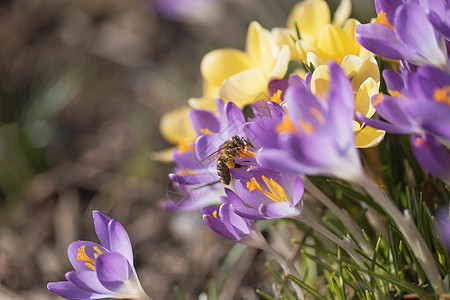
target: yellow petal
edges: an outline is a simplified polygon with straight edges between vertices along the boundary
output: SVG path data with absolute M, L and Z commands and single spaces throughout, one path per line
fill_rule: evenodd
M 372 96 L 378 94 L 378 86 L 375 80 L 371 78 L 367 78 L 360 86 L 356 94 L 355 103 L 355 110 L 359 112 L 365 116 L 369 118 L 376 112 L 370 100 Z
M 172 144 L 176 144 L 180 141 L 184 139 L 188 144 L 194 141 L 196 137 L 196 134 L 191 124 L 189 115 L 191 108 L 187 106 L 183 106 L 172 110 L 168 112 L 163 115 L 160 121 L 160 131 L 163 137 Z
M 267 89 L 268 80 L 260 69 L 252 68 L 239 73 L 231 77 L 224 82 L 220 88 L 219 93 L 220 97 L 224 100 L 231 101 L 235 102 L 237 105 L 242 106 L 251 103 L 256 100 L 259 95 Z
M 201 98 L 190 98 L 188 101 L 188 103 L 192 108 L 197 109 L 202 109 L 212 111 L 216 111 L 217 109 L 216 103 L 213 98 L 203 97 L 199 97 Z
M 300 40 L 296 42 L 296 46 L 297 52 L 302 62 L 307 63 L 307 53 L 311 52 L 316 54 L 316 55 L 322 59 L 324 59 L 324 55 L 322 54 L 320 50 L 308 43 L 303 40 Z
M 312 52 L 308 52 L 307 55 L 307 65 L 310 66 L 311 64 L 316 68 L 321 65 L 327 64 L 319 57 L 319 56 Z
M 364 61 L 365 60 L 355 55 L 348 55 L 344 57 L 340 66 L 348 77 L 353 78 L 358 72 L 362 65 Z M 359 88 L 359 84 L 357 87 L 354 87 L 354 90 L 357 90 Z
M 320 51 L 326 56 L 325 59 L 331 59 L 335 60 L 340 63 L 346 55 L 351 54 L 357 55 L 359 51 L 359 47 L 355 52 L 352 46 L 352 40 L 343 29 L 333 25 L 328 25 L 323 28 L 319 35 L 317 46 Z
M 157 161 L 168 163 L 173 161 L 173 151 L 177 148 L 175 147 L 171 147 L 169 148 L 168 148 L 157 151 L 151 153 L 151 159 Z
M 214 50 L 206 54 L 203 58 L 201 64 L 201 72 L 204 79 L 213 85 L 220 86 L 224 80 L 231 76 L 251 67 L 252 65 L 250 60 L 246 54 L 242 51 L 235 49 L 220 49 Z
M 344 23 L 349 17 L 351 13 L 352 6 L 351 4 L 351 0 L 341 0 L 339 5 L 336 10 L 333 17 L 333 21 L 332 23 L 337 26 L 341 27 Z
M 368 148 L 377 146 L 383 139 L 385 134 L 385 131 L 377 129 L 374 128 L 369 126 L 365 126 L 364 128 L 355 135 L 355 141 L 356 147 L 361 148 Z
M 358 20 L 351 18 L 346 21 L 343 26 L 343 29 L 347 34 L 349 38 L 352 42 L 349 42 L 349 49 L 352 49 L 350 53 L 356 54 L 358 55 L 363 47 L 362 48 L 358 42 L 357 43 L 356 36 L 355 27 L 361 24 Z M 367 56 L 362 57 L 366 59 Z M 372 56 L 374 56 L 373 53 Z
M 246 51 L 254 66 L 260 68 L 267 76 L 271 72 L 279 52 L 279 47 L 276 39 L 271 36 L 270 32 L 263 28 L 261 26 L 258 22 L 254 21 L 250 23 L 247 35 Z
M 311 91 L 315 94 L 319 95 L 323 98 L 328 90 L 329 86 L 329 81 L 330 75 L 329 66 L 327 65 L 321 65 L 316 68 L 311 78 Z
M 352 84 L 356 87 L 360 85 L 368 78 L 373 78 L 377 84 L 379 83 L 380 79 L 380 75 L 378 65 L 376 59 L 373 57 L 369 57 L 365 59 L 364 59 L 357 73 L 353 78 L 352 80 Z
M 287 27 L 291 29 L 295 29 L 295 23 L 298 27 L 303 40 L 303 33 L 312 37 L 316 37 L 325 25 L 330 23 L 330 11 L 328 5 L 325 1 L 321 0 L 307 0 L 298 3 L 294 6 L 288 18 Z
M 208 81 L 204 80 L 203 85 L 203 97 L 212 98 L 214 98 L 218 96 L 218 90 L 220 86 L 221 85 L 215 85 Z
M 290 50 L 288 46 L 287 45 L 283 45 L 280 51 L 277 59 L 270 74 L 270 79 L 280 79 L 284 77 L 288 69 L 288 67 L 290 59 Z
M 355 133 L 359 132 L 361 128 L 361 124 L 358 121 L 352 120 L 352 124 L 353 130 Z
M 291 58 L 295 60 L 299 60 L 300 58 L 297 52 L 295 44 L 293 38 L 296 38 L 297 35 L 295 31 L 291 29 L 286 28 L 282 28 L 276 27 L 271 30 L 271 34 L 275 39 L 280 47 L 286 44 L 289 48 L 291 56 Z

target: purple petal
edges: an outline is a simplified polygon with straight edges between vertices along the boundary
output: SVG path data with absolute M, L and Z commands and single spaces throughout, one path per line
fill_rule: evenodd
M 403 44 L 397 39 L 397 34 L 387 26 L 382 24 L 362 24 L 355 27 L 356 33 L 356 39 L 363 47 L 376 54 L 383 57 L 396 60 L 404 59 L 404 52 L 409 53 L 405 48 Z
M 274 79 L 269 82 L 268 87 L 269 93 L 269 97 L 272 97 L 278 90 L 282 91 L 282 93 L 280 98 L 283 99 L 284 97 L 284 91 L 287 89 L 288 85 L 288 81 L 284 79 Z
M 97 277 L 97 273 L 94 271 L 74 271 L 68 273 L 65 275 L 66 279 L 70 281 L 74 285 L 82 290 L 84 290 L 93 293 L 102 294 L 106 295 L 111 294 L 111 291 L 105 288 L 100 282 Z
M 443 11 L 443 18 L 441 18 L 437 12 L 438 11 L 430 11 L 428 14 L 428 18 L 429 20 L 438 31 L 442 33 L 447 40 L 450 39 L 450 10 L 446 9 L 444 10 Z
M 217 207 L 206 207 L 202 209 L 203 219 L 204 223 L 212 230 L 223 237 L 233 241 L 239 241 L 239 238 L 229 231 L 229 229 L 219 217 L 219 212 Z
M 415 134 L 411 136 L 411 141 L 413 148 L 414 153 L 417 159 L 421 166 L 434 176 L 442 179 L 445 184 L 450 184 L 450 155 L 449 151 L 436 140 L 433 136 L 428 134 L 423 136 L 417 135 Z
M 133 257 L 132 246 L 128 234 L 124 228 L 119 222 L 115 220 L 111 220 L 109 224 L 108 229 L 110 235 L 111 247 L 111 251 L 118 252 L 122 254 L 128 260 L 130 265 L 133 265 Z
M 205 129 L 209 130 L 213 132 L 218 132 L 221 130 L 219 121 L 217 117 L 212 113 L 207 111 L 201 110 L 192 110 L 190 113 L 191 122 L 197 134 L 200 135 L 204 134 L 204 132 L 202 132 L 202 128 L 204 131 Z
M 107 249 L 110 249 L 110 242 L 108 230 L 108 224 L 111 219 L 110 217 L 100 211 L 94 210 L 92 213 L 93 217 L 95 230 L 98 237 L 103 246 Z
M 68 256 L 70 261 L 72 265 L 76 271 L 92 271 L 95 266 L 95 256 L 109 251 L 102 246 L 96 243 L 89 241 L 75 241 L 70 244 L 68 248 Z M 87 259 L 82 255 L 83 251 L 83 245 L 84 247 L 84 252 L 87 256 Z M 79 252 L 80 254 L 80 259 L 77 259 Z M 96 247 L 99 251 L 95 250 Z
M 262 148 L 258 153 L 257 160 L 260 165 L 268 169 L 276 170 L 280 171 L 297 173 L 308 174 L 314 173 L 317 169 L 313 168 L 308 165 L 301 163 L 288 152 L 284 150 L 278 149 L 266 149 Z
M 259 212 L 264 216 L 269 219 L 278 218 L 284 218 L 294 216 L 298 214 L 299 213 L 293 206 L 286 202 L 275 202 L 268 204 L 264 204 L 259 207 Z
M 409 126 L 400 126 L 397 124 L 392 124 L 382 121 L 370 118 L 367 118 L 358 112 L 356 112 L 356 116 L 360 121 L 365 123 L 365 124 L 375 128 L 384 130 L 387 132 L 395 134 L 408 134 L 412 132 L 412 128 Z
M 296 206 L 302 199 L 304 192 L 304 185 L 303 181 L 300 176 L 295 176 L 294 182 L 293 197 L 293 205 Z
M 174 155 L 173 153 L 173 158 L 176 165 L 182 169 L 194 170 L 199 169 L 203 169 L 203 166 L 200 164 L 195 151 L 186 151 L 180 154 L 178 150 L 175 150 Z
M 225 105 L 225 112 L 227 117 L 228 123 L 228 129 L 229 137 L 236 135 L 241 136 L 243 135 L 243 126 L 245 122 L 245 118 L 242 111 L 232 102 L 227 102 Z
M 392 70 L 387 69 L 383 71 L 383 78 L 384 78 L 388 88 L 388 90 L 402 92 L 404 88 L 404 80 L 402 75 Z
M 98 279 L 104 287 L 112 291 L 120 291 L 126 281 L 133 275 L 133 271 L 131 266 L 127 258 L 120 253 L 116 252 L 109 253 L 105 253 L 97 258 L 97 273 Z
M 401 5 L 403 5 L 403 1 L 399 0 L 375 0 L 376 13 L 380 13 L 380 11 L 382 11 L 386 13 L 386 17 L 390 24 L 394 24 L 395 12 L 397 8 Z
M 407 48 L 415 51 L 417 58 L 409 57 L 404 57 L 408 60 L 426 61 L 438 66 L 444 65 L 447 59 L 439 45 L 437 34 L 432 25 L 428 20 L 427 16 L 422 8 L 416 4 L 407 4 L 397 9 L 396 16 L 395 30 L 400 40 L 405 44 Z M 413 63 L 418 64 L 413 61 Z
M 105 295 L 95 294 L 81 289 L 77 287 L 70 282 L 66 281 L 61 281 L 59 282 L 51 282 L 47 284 L 47 289 L 52 292 L 62 297 L 70 299 L 75 299 L 79 300 L 86 299 L 99 299 L 111 297 L 109 295 Z
M 201 161 L 206 168 L 205 162 L 202 162 L 204 160 L 219 149 L 222 145 L 229 137 L 221 138 L 222 137 L 218 134 L 208 134 L 199 137 L 196 142 L 195 148 L 196 150 L 197 156 L 200 162 Z M 213 160 L 211 163 L 216 161 Z

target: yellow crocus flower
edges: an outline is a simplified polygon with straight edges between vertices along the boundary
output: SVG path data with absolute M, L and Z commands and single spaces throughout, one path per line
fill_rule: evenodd
M 193 108 L 214 109 L 215 105 L 214 98 L 219 97 L 226 101 L 232 101 L 241 107 L 245 105 L 253 102 L 263 96 L 267 98 L 267 85 L 270 80 L 275 79 L 283 78 L 287 70 L 290 58 L 290 51 L 287 45 L 279 46 L 277 39 L 272 33 L 265 29 L 257 22 L 253 21 L 249 26 L 247 35 L 246 48 L 245 52 L 240 50 L 227 48 L 214 50 L 206 54 L 201 63 L 201 72 L 204 79 L 203 90 L 204 94 L 202 98 L 193 98 L 189 99 L 189 103 Z

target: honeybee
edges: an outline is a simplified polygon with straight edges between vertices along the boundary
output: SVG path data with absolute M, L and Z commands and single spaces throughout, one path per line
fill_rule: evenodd
M 249 144 L 251 147 L 251 145 L 246 139 L 235 135 L 231 139 L 226 141 L 219 149 L 201 161 L 202 164 L 209 165 L 214 160 L 216 160 L 216 164 L 217 172 L 220 181 L 226 185 L 230 184 L 231 176 L 230 169 L 235 168 L 240 168 L 246 166 L 236 163 L 236 158 L 239 154 L 243 154 Z

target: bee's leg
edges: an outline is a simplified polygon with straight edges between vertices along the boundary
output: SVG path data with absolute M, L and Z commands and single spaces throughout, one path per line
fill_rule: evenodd
M 249 167 L 247 166 L 249 165 L 246 165 L 235 163 L 235 168 Z

